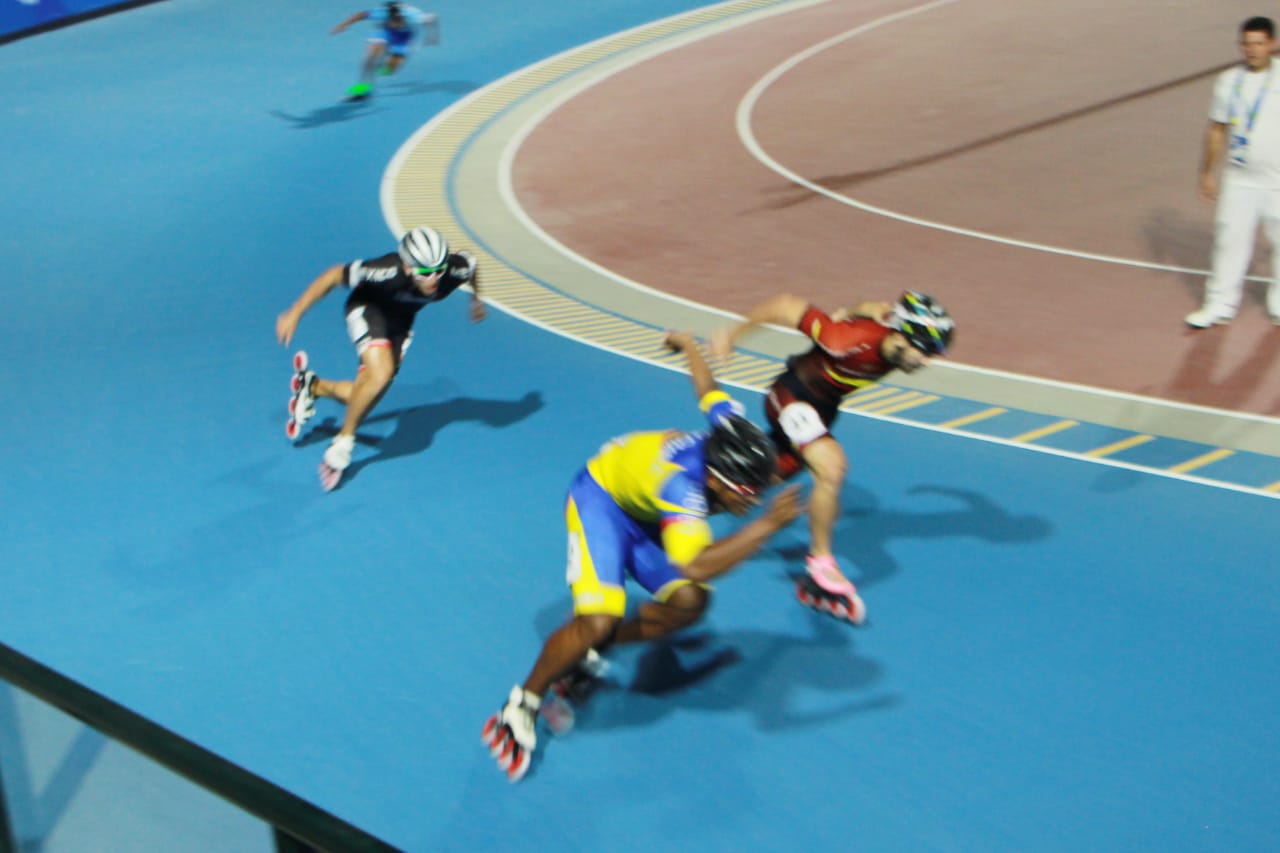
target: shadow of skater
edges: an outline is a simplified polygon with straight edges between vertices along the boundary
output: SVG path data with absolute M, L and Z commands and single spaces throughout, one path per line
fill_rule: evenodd
M 1239 410 L 1252 396 L 1280 353 L 1280 334 L 1270 328 L 1265 332 L 1260 343 L 1252 349 L 1247 359 L 1219 378 L 1214 378 L 1215 369 L 1219 366 L 1222 348 L 1231 332 L 1227 327 L 1216 327 L 1211 329 L 1187 331 L 1194 336 L 1193 343 L 1166 389 L 1166 393 L 1176 395 L 1179 390 L 1196 389 L 1198 403 L 1220 408 Z
M 295 129 L 304 130 L 352 120 L 364 114 L 372 114 L 370 102 L 365 101 L 346 102 L 314 109 L 308 113 L 300 115 L 293 115 L 280 110 L 272 110 L 268 113 L 276 118 L 291 123 Z
M 468 81 L 397 81 L 382 83 L 377 91 L 385 96 L 396 97 L 402 97 L 438 93 L 442 93 L 457 96 L 468 94 L 478 88 L 476 83 Z
M 900 568 L 886 546 L 895 539 L 948 539 L 969 537 L 1002 544 L 1039 541 L 1047 537 L 1053 529 L 1049 519 L 1037 516 L 1012 514 L 983 494 L 971 490 L 937 486 L 917 486 L 908 491 L 912 495 L 933 494 L 954 498 L 959 505 L 956 509 L 931 512 L 888 512 L 881 510 L 874 495 L 866 490 L 846 486 L 842 499 L 845 509 L 835 532 L 834 549 L 837 555 L 850 561 L 848 573 L 860 590 L 876 584 L 897 573 Z M 777 552 L 790 563 L 802 565 L 808 550 L 807 539 L 804 544 L 778 547 Z
M 306 130 L 351 120 L 378 111 L 373 108 L 377 97 L 403 97 L 425 95 L 439 92 L 455 96 L 464 95 L 476 89 L 478 84 L 467 81 L 440 81 L 434 82 L 416 81 L 406 82 L 383 83 L 373 99 L 350 100 L 314 109 L 307 113 L 295 115 L 282 110 L 270 110 L 269 114 L 276 118 L 291 123 L 295 129 Z
M 852 633 L 830 620 L 812 620 L 813 637 L 806 638 L 754 630 L 693 634 L 646 646 L 638 657 L 630 684 L 623 688 L 607 677 L 578 714 L 578 726 L 592 730 L 649 725 L 669 714 L 682 710 L 751 714 L 759 730 L 774 731 L 823 725 L 847 716 L 894 707 L 900 703 L 898 696 L 858 696 L 883 678 L 880 665 L 857 655 L 852 646 Z M 816 692 L 841 696 L 838 705 L 801 709 L 795 695 Z
M 377 414 L 366 419 L 362 426 L 392 419 L 396 424 L 392 433 L 384 438 L 357 433 L 356 442 L 364 446 L 376 448 L 373 456 L 353 462 L 344 475 L 344 482 L 352 479 L 368 465 L 418 453 L 430 447 L 436 434 L 447 425 L 467 421 L 476 421 L 495 428 L 505 427 L 524 419 L 543 407 L 544 403 L 541 392 L 531 391 L 516 401 L 490 400 L 462 397 Z M 293 446 L 300 447 L 322 441 L 336 434 L 339 426 L 334 418 L 327 418 L 324 423 L 314 426 L 305 437 Z

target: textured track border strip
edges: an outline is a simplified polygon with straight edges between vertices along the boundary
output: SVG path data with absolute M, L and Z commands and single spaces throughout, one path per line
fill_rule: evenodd
M 660 326 L 596 306 L 523 270 L 518 260 L 510 261 L 491 245 L 504 243 L 504 236 L 461 214 L 455 189 L 458 175 L 474 143 L 504 113 L 582 72 L 631 52 L 710 35 L 709 25 L 753 21 L 758 13 L 773 14 L 815 4 L 811 0 L 736 0 L 654 22 L 583 46 L 521 70 L 471 94 L 428 122 L 403 145 L 386 169 L 381 190 L 383 211 L 394 234 L 416 224 L 429 224 L 451 234 L 471 235 L 483 272 L 487 303 L 546 330 L 625 356 L 679 371 L 682 359 L 662 348 Z M 854 396 L 841 411 L 1122 468 L 1153 473 L 1266 497 L 1280 497 L 1280 457 L 1117 428 L 937 393 L 907 385 L 885 383 Z M 740 352 L 716 370 L 719 379 L 731 385 L 762 391 L 782 366 L 776 343 L 767 353 Z M 1106 435 L 1095 447 L 1063 449 L 1044 442 L 1058 441 L 1080 427 Z M 1163 449 L 1175 460 L 1146 465 L 1125 458 Z M 690 308 L 672 305 L 671 320 L 695 328 L 708 322 L 682 323 Z M 600 278 L 599 274 L 572 264 L 563 273 L 580 278 Z M 1022 419 L 1014 435 L 1001 437 L 998 433 L 1012 417 Z

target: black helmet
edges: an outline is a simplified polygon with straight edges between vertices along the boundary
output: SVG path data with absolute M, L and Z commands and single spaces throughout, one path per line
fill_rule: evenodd
M 942 305 L 926 294 L 914 291 L 906 291 L 895 306 L 889 325 L 904 335 L 912 346 L 929 355 L 943 354 L 949 346 L 954 332 L 954 322 Z
M 754 495 L 763 490 L 773 479 L 776 469 L 776 453 L 771 441 L 760 428 L 744 417 L 733 415 L 719 420 L 708 436 L 704 448 L 704 456 L 707 469 L 715 476 L 741 494 Z

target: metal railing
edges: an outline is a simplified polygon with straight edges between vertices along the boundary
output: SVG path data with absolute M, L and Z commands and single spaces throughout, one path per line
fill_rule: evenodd
M 272 827 L 276 850 L 282 853 L 398 853 L 396 848 L 303 799 L 142 716 L 0 642 L 0 679 L 65 713 L 113 741 L 118 742 L 228 802 Z M 0 781 L 0 853 L 17 853 L 18 847 L 3 785 Z

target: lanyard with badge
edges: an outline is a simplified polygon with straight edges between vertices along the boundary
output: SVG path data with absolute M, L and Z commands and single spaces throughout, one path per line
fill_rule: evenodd
M 1228 116 L 1228 123 L 1231 127 L 1229 147 L 1229 158 L 1231 165 L 1244 166 L 1250 135 L 1264 99 L 1269 87 L 1271 75 L 1274 66 L 1268 68 L 1267 75 L 1263 81 L 1252 106 L 1244 117 L 1237 114 L 1237 106 L 1240 100 L 1247 69 L 1241 68 L 1237 74 L 1231 97 Z M 1240 126 L 1245 119 L 1242 133 Z

